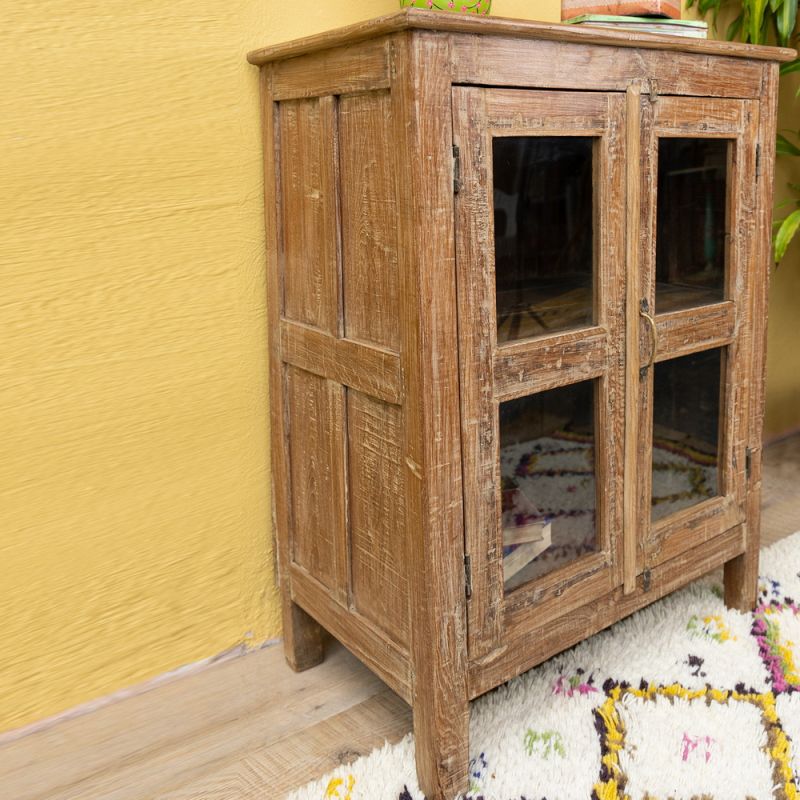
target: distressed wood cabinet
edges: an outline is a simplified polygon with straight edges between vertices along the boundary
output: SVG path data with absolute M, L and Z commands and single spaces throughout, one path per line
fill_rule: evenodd
M 778 66 L 792 51 L 409 10 L 343 30 L 253 52 L 249 61 L 260 66 L 263 104 L 275 524 L 286 655 L 295 670 L 322 660 L 322 627 L 337 637 L 413 707 L 419 782 L 429 798 L 450 798 L 467 786 L 468 701 L 715 567 L 724 565 L 726 603 L 751 608 L 756 597 L 765 331 Z

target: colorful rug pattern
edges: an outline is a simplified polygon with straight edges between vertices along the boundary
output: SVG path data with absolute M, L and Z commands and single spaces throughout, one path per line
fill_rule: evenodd
M 470 725 L 470 800 L 700 800 L 798 800 L 800 794 L 800 605 L 800 532 L 762 552 L 759 605 L 752 615 L 726 610 L 719 585 L 708 577 L 666 598 L 532 670 L 472 704 Z M 415 777 L 413 736 L 383 748 L 290 795 L 291 800 L 423 800 Z

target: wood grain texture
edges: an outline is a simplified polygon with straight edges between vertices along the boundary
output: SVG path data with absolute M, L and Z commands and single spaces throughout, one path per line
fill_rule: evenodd
M 330 95 L 342 95 L 389 87 L 388 62 L 388 38 L 380 37 L 343 49 L 329 49 L 304 56 L 276 62 L 274 66 L 273 91 L 275 99 L 279 101 L 300 98 L 312 98 Z
M 0 785 L 5 796 L 17 800 L 139 800 L 158 797 L 184 785 L 200 784 L 210 789 L 216 774 L 256 750 L 267 750 L 387 691 L 383 683 L 339 644 L 330 643 L 327 661 L 317 669 L 295 675 L 284 662 L 283 648 L 276 646 L 250 652 L 209 666 L 199 672 L 187 674 L 74 719 L 68 719 L 0 748 Z M 342 742 L 341 728 L 335 740 Z
M 741 468 L 744 458 L 746 415 L 744 383 L 749 355 L 749 328 L 747 271 L 751 264 L 749 242 L 753 239 L 755 166 L 755 128 L 749 129 L 756 107 L 751 101 L 710 98 L 656 97 L 652 105 L 652 118 L 643 131 L 643 140 L 653 157 L 646 163 L 641 180 L 656 184 L 657 150 L 662 137 L 719 138 L 729 142 L 726 169 L 725 254 L 725 302 L 664 314 L 656 313 L 657 347 L 653 360 L 661 362 L 710 348 L 721 347 L 720 419 L 717 448 L 720 500 L 694 506 L 655 524 L 651 519 L 652 469 L 642 470 L 640 503 L 645 533 L 644 569 L 654 566 L 744 521 L 744 474 Z M 655 288 L 656 260 L 655 237 L 669 233 L 657 230 L 657 194 L 643 193 L 642 213 L 649 231 L 653 232 L 641 262 L 644 301 L 658 312 Z M 650 444 L 653 435 L 654 377 L 655 368 L 649 371 L 643 384 L 647 394 L 643 406 L 647 411 L 647 423 L 642 428 L 642 440 Z
M 348 582 L 347 571 L 344 444 L 345 430 L 344 390 L 342 385 L 290 366 L 287 370 L 286 411 L 289 448 L 289 475 L 291 490 L 291 561 L 303 567 L 325 585 L 338 602 L 346 604 Z
M 335 164 L 336 159 L 335 122 L 335 99 L 328 97 L 287 101 L 279 104 L 279 147 L 281 235 L 280 240 L 283 295 L 282 313 L 286 318 L 313 326 L 331 334 L 338 334 L 338 297 Z
M 331 593 L 320 581 L 297 564 L 293 564 L 290 570 L 291 578 L 291 599 L 301 607 L 313 610 L 314 618 L 332 635 L 340 641 L 391 688 L 407 702 L 412 703 L 412 687 L 409 653 L 369 620 L 341 603 L 331 601 Z
M 608 370 L 611 339 L 606 329 L 601 327 L 591 327 L 577 331 L 540 337 L 534 342 L 507 344 L 498 348 L 494 357 L 494 376 L 495 393 L 498 399 L 503 401 L 551 389 L 563 385 L 567 373 L 572 381 L 593 379 L 602 375 Z
M 604 30 L 492 17 L 480 18 L 470 15 L 445 14 L 419 9 L 405 10 L 328 32 L 281 44 L 252 51 L 247 56 L 251 64 L 259 65 L 315 51 L 352 44 L 383 35 L 412 29 L 458 33 L 514 37 L 519 39 L 554 40 L 584 44 L 606 44 L 619 48 L 628 47 L 672 51 L 688 51 L 694 53 L 779 61 L 791 60 L 795 55 L 792 49 L 755 46 L 725 41 L 704 40 L 676 41 L 674 37 L 626 31 Z
M 586 605 L 557 618 L 544 628 L 532 627 L 525 624 L 516 625 L 514 620 L 509 620 L 504 651 L 494 660 L 487 663 L 472 663 L 470 667 L 470 693 L 474 698 L 578 642 L 715 568 L 743 552 L 746 543 L 743 528 L 734 528 L 706 544 L 685 552 L 678 558 L 652 570 L 650 589 L 646 592 L 639 578 L 635 591 L 625 594 L 621 587 L 606 595 L 593 597 Z M 526 609 L 520 614 L 528 614 Z
M 291 560 L 291 525 L 289 479 L 290 475 L 288 433 L 286 423 L 286 375 L 282 359 L 279 324 L 283 294 L 282 260 L 280 256 L 282 238 L 280 173 L 277 167 L 280 163 L 279 112 L 272 94 L 272 67 L 266 67 L 260 77 L 261 112 L 264 128 L 264 197 L 266 248 L 266 266 L 270 395 L 272 519 L 275 540 L 277 581 L 280 587 L 282 625 L 285 656 L 294 670 L 301 671 L 320 663 L 324 655 L 321 627 L 291 601 L 289 570 Z
M 409 639 L 409 589 L 404 497 L 405 493 L 402 454 L 402 411 L 399 407 L 381 402 L 351 390 L 347 398 L 349 483 L 350 559 L 352 602 L 354 609 L 407 649 Z
M 747 445 L 750 452 L 750 471 L 746 485 L 747 547 L 745 553 L 725 565 L 725 601 L 731 607 L 746 610 L 753 608 L 757 598 L 758 566 L 758 550 L 760 541 L 763 419 L 766 378 L 766 345 L 767 311 L 772 245 L 772 209 L 774 174 L 776 114 L 779 72 L 776 64 L 763 65 L 763 94 L 757 118 L 757 137 L 761 152 L 761 171 L 756 183 L 755 228 L 755 241 L 753 265 L 748 274 L 749 304 L 747 311 L 751 327 L 749 368 L 747 372 L 750 388 L 747 411 Z
M 280 325 L 281 357 L 286 363 L 390 403 L 399 404 L 403 398 L 403 391 L 400 359 L 398 355 L 387 350 L 346 339 L 338 338 L 303 325 L 284 321 Z
M 389 91 L 362 94 L 341 98 L 339 107 L 343 269 L 344 325 L 347 338 L 374 344 L 398 352 L 400 343 L 397 208 L 396 183 L 392 153 L 395 124 Z
M 546 41 L 506 37 L 505 36 L 453 36 L 453 60 L 452 73 L 454 81 L 497 86 L 525 86 L 533 88 L 625 92 L 631 83 L 650 81 L 657 77 L 659 94 L 668 95 L 702 95 L 712 97 L 758 97 L 760 65 L 752 62 L 728 58 L 700 58 L 687 52 L 662 52 L 641 47 L 634 49 L 622 49 L 593 42 L 582 46 L 561 37 Z M 579 26 L 562 26 L 575 29 Z
M 655 355 L 655 362 L 691 354 L 699 351 L 731 344 L 736 333 L 738 318 L 734 301 L 727 301 L 713 306 L 688 309 L 660 314 L 656 315 L 657 337 L 658 346 Z M 734 292 L 730 296 L 737 296 Z
M 642 418 L 647 409 L 642 407 L 643 393 L 640 374 L 641 364 L 641 326 L 639 312 L 642 295 L 641 280 L 641 266 L 648 233 L 643 227 L 642 206 L 643 179 L 648 181 L 643 192 L 652 192 L 654 188 L 652 175 L 647 169 L 651 153 L 649 146 L 643 149 L 642 126 L 647 122 L 650 110 L 642 96 L 647 87 L 640 82 L 634 82 L 628 86 L 626 93 L 626 254 L 625 414 L 624 453 L 623 523 L 624 539 L 623 584 L 625 596 L 631 595 L 635 590 L 637 576 L 641 570 L 641 542 L 638 533 L 642 526 L 642 455 L 644 436 Z
M 403 374 L 415 391 L 408 393 L 404 408 L 404 448 L 409 571 L 420 590 L 411 592 L 411 652 L 417 769 L 422 789 L 431 800 L 450 798 L 467 788 L 468 730 L 466 606 L 464 588 L 461 448 L 459 431 L 458 364 L 454 357 L 457 329 L 454 238 L 451 91 L 448 70 L 449 52 L 446 40 L 423 33 L 406 39 L 397 48 L 392 69 L 396 132 L 395 167 L 400 187 L 399 198 L 401 301 L 405 323 L 402 342 Z M 419 236 L 421 219 L 436 236 Z
M 374 748 L 376 741 L 396 743 L 411 729 L 411 716 L 407 705 L 388 689 L 315 725 L 283 738 L 271 745 L 256 747 L 237 758 L 229 765 L 216 768 L 212 775 L 158 796 L 158 800 L 262 800 L 266 792 L 276 797 L 282 797 L 293 789 L 370 753 Z M 331 749 L 333 739 L 338 745 Z

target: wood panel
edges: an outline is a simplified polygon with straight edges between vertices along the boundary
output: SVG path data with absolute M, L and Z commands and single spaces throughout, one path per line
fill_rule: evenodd
M 280 241 L 284 299 L 282 309 L 285 317 L 317 327 L 332 334 L 339 333 L 338 306 L 339 281 L 338 277 L 337 236 L 335 101 L 333 97 L 285 101 L 279 104 L 278 164 L 281 195 Z
M 280 328 L 281 336 L 281 356 L 284 361 L 307 371 L 356 389 L 366 394 L 397 404 L 402 401 L 403 393 L 400 358 L 397 354 L 346 339 L 339 339 L 303 325 L 283 321 Z
M 273 93 L 277 100 L 328 95 L 338 95 L 389 87 L 388 64 L 388 39 L 381 37 L 344 49 L 330 49 L 301 57 L 280 61 L 274 65 Z
M 521 623 L 512 615 L 506 622 L 507 638 L 503 652 L 493 661 L 470 665 L 470 696 L 474 698 L 514 677 L 617 621 L 714 569 L 743 552 L 745 544 L 745 532 L 741 526 L 732 529 L 712 541 L 684 552 L 681 556 L 652 569 L 650 591 L 645 591 L 640 577 L 634 590 L 626 594 L 621 587 L 605 595 L 592 598 L 586 605 L 558 617 L 545 626 L 534 627 Z M 519 614 L 529 614 L 525 608 Z
M 686 550 L 708 541 L 719 534 L 743 523 L 744 519 L 743 508 L 730 496 L 718 496 L 689 507 L 653 524 L 648 542 L 648 565 L 659 564 L 680 556 Z
M 319 580 L 297 564 L 291 566 L 291 596 L 293 601 L 313 615 L 325 629 L 341 642 L 407 702 L 412 703 L 411 672 L 408 651 L 389 638 L 377 627 L 356 611 L 332 599 L 329 591 Z
M 352 605 L 359 613 L 385 632 L 388 637 L 407 647 L 409 639 L 409 595 L 403 470 L 402 465 L 402 413 L 400 408 L 373 399 L 354 391 L 349 391 L 347 396 L 350 546 Z
M 546 129 L 549 135 L 559 135 L 552 132 L 573 131 L 582 135 L 601 135 L 608 127 L 608 97 L 600 93 L 583 93 L 574 95 L 570 104 L 563 104 L 563 93 L 543 90 L 531 93 L 523 90 L 495 89 L 485 95 L 487 123 L 493 128 L 493 135 L 517 135 L 517 129 L 524 135 L 535 135 L 539 129 Z
M 659 135 L 686 136 L 697 138 L 708 136 L 738 136 L 744 129 L 746 102 L 731 101 L 721 104 L 707 97 L 684 97 L 680 98 L 660 97 L 656 103 L 654 124 Z
M 277 581 L 281 591 L 282 628 L 286 657 L 292 668 L 299 671 L 318 664 L 323 658 L 322 629 L 291 601 L 289 569 L 291 559 L 290 536 L 289 452 L 286 422 L 284 365 L 281 358 L 280 321 L 284 282 L 282 270 L 281 248 L 282 196 L 280 181 L 279 110 L 272 94 L 272 66 L 262 69 L 260 85 L 261 114 L 264 127 L 264 189 L 268 331 L 270 399 L 272 511 L 277 569 Z
M 392 68 L 393 82 L 395 161 L 399 184 L 398 219 L 400 238 L 401 305 L 404 322 L 402 345 L 404 378 L 415 391 L 407 393 L 403 417 L 406 496 L 406 523 L 409 531 L 407 557 L 415 588 L 411 592 L 411 657 L 413 673 L 414 725 L 417 767 L 421 789 L 430 798 L 452 797 L 467 789 L 468 743 L 467 651 L 462 500 L 463 496 L 459 420 L 454 236 L 451 89 L 448 70 L 450 55 L 447 41 L 435 35 L 408 36 L 404 47 L 398 47 Z
M 751 101 L 666 97 L 659 97 L 651 104 L 654 117 L 643 133 L 650 156 L 644 171 L 655 182 L 659 136 L 676 136 L 699 138 L 711 136 L 732 141 L 728 149 L 725 266 L 725 290 L 728 301 L 656 316 L 657 344 L 656 361 L 662 361 L 716 347 L 722 347 L 719 433 L 717 446 L 720 489 L 726 501 L 698 504 L 656 524 L 649 520 L 652 473 L 647 459 L 640 478 L 642 488 L 640 512 L 644 525 L 646 546 L 638 567 L 651 566 L 693 546 L 699 538 L 706 539 L 744 521 L 744 431 L 746 427 L 743 385 L 748 355 L 746 314 L 747 296 L 746 272 L 752 259 L 748 253 L 753 234 L 753 185 L 755 181 L 755 137 L 752 129 L 754 105 Z M 658 234 L 656 216 L 658 199 L 652 191 L 644 196 L 643 210 L 651 236 L 641 263 L 643 288 L 641 294 L 653 309 L 655 302 L 655 238 Z M 642 407 L 648 417 L 642 426 L 641 440 L 649 444 L 652 440 L 653 388 L 653 370 L 649 370 L 645 380 L 646 394 Z
M 554 388 L 563 385 L 567 372 L 571 381 L 591 379 L 601 376 L 609 367 L 609 348 L 611 341 L 606 330 L 598 326 L 562 334 L 558 334 L 537 338 L 534 342 L 516 343 L 498 347 L 494 360 L 495 396 L 502 401 Z
M 658 344 L 655 356 L 655 362 L 691 354 L 699 351 L 730 344 L 735 334 L 737 317 L 735 305 L 731 300 L 711 306 L 704 306 L 661 314 L 655 316 Z
M 393 129 L 392 104 L 388 91 L 342 97 L 339 105 L 341 205 L 342 211 L 342 238 L 344 329 L 347 337 L 379 345 L 398 352 L 400 343 L 397 207 L 395 177 L 393 166 Z
M 460 151 L 462 186 L 456 199 L 462 425 L 465 479 L 473 489 L 465 494 L 466 549 L 471 559 L 472 595 L 469 604 L 470 626 L 470 659 L 491 660 L 493 651 L 505 648 L 503 622 L 511 606 L 536 606 L 538 612 L 559 613 L 558 607 L 545 601 L 559 595 L 562 603 L 585 602 L 585 591 L 607 591 L 621 579 L 622 435 L 624 424 L 624 280 L 615 255 L 623 250 L 624 212 L 624 104 L 621 98 L 597 93 L 533 92 L 456 87 L 453 91 L 454 137 Z M 594 314 L 597 324 L 497 345 L 493 210 L 492 137 L 514 134 L 520 136 L 596 135 L 593 152 Z M 596 552 L 505 595 L 501 519 L 498 406 L 501 402 L 596 378 L 594 409 L 597 498 Z
M 688 52 L 699 54 L 718 55 L 758 60 L 786 61 L 796 57 L 790 48 L 763 47 L 724 41 L 689 39 L 677 39 L 671 36 L 548 23 L 490 17 L 442 14 L 437 11 L 408 8 L 401 11 L 327 32 L 251 51 L 248 55 L 249 62 L 258 65 L 307 53 L 345 45 L 349 46 L 379 36 L 413 29 L 479 35 L 491 38 L 498 36 L 518 38 L 520 46 L 525 40 L 554 40 L 579 44 L 605 44 L 620 48 L 630 48 Z M 695 59 L 699 62 L 711 59 Z
M 752 266 L 747 275 L 749 298 L 747 309 L 749 324 L 749 358 L 746 372 L 748 385 L 747 410 L 747 445 L 750 451 L 750 473 L 746 481 L 747 553 L 725 564 L 725 599 L 727 605 L 743 610 L 753 609 L 757 596 L 758 566 L 761 514 L 762 446 L 766 358 L 767 304 L 772 253 L 772 216 L 776 114 L 779 72 L 776 64 L 763 65 L 763 95 L 755 125 L 756 137 L 761 150 L 760 174 L 755 177 L 755 230 Z
M 550 89 L 563 89 L 625 92 L 630 83 L 657 79 L 657 84 L 652 87 L 661 95 L 705 95 L 709 97 L 757 97 L 760 91 L 760 65 L 754 62 L 728 58 L 700 59 L 686 52 L 667 53 L 643 48 L 627 49 L 596 45 L 580 46 L 568 41 L 521 40 L 502 36 L 475 36 L 454 37 L 452 49 L 453 60 L 452 73 L 454 82 Z
M 290 366 L 287 370 L 286 390 L 291 492 L 291 559 L 317 578 L 340 603 L 346 604 L 347 597 L 345 471 L 344 386 Z
M 465 550 L 470 555 L 472 591 L 469 606 L 469 660 L 480 658 L 500 646 L 502 638 L 502 592 L 497 588 L 503 584 L 502 552 L 499 546 L 497 507 L 498 487 L 496 477 L 498 428 L 498 404 L 494 397 L 496 332 L 494 245 L 494 217 L 492 212 L 491 133 L 487 126 L 487 92 L 471 87 L 453 87 L 453 105 L 454 143 L 459 147 L 461 168 L 461 187 L 455 203 L 456 223 L 456 259 L 459 324 L 458 343 L 460 378 L 461 433 L 465 483 L 469 488 L 464 494 Z

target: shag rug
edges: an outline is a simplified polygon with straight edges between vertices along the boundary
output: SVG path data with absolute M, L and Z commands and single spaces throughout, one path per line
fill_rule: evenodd
M 472 703 L 470 734 L 469 798 L 492 800 L 623 800 L 736 800 L 799 797 L 800 774 L 800 532 L 761 552 L 759 605 L 754 613 L 743 614 L 725 609 L 718 581 L 705 578 L 624 620 Z M 289 795 L 292 800 L 423 800 L 416 780 L 413 737 L 409 735 L 396 745 L 388 745 Z

